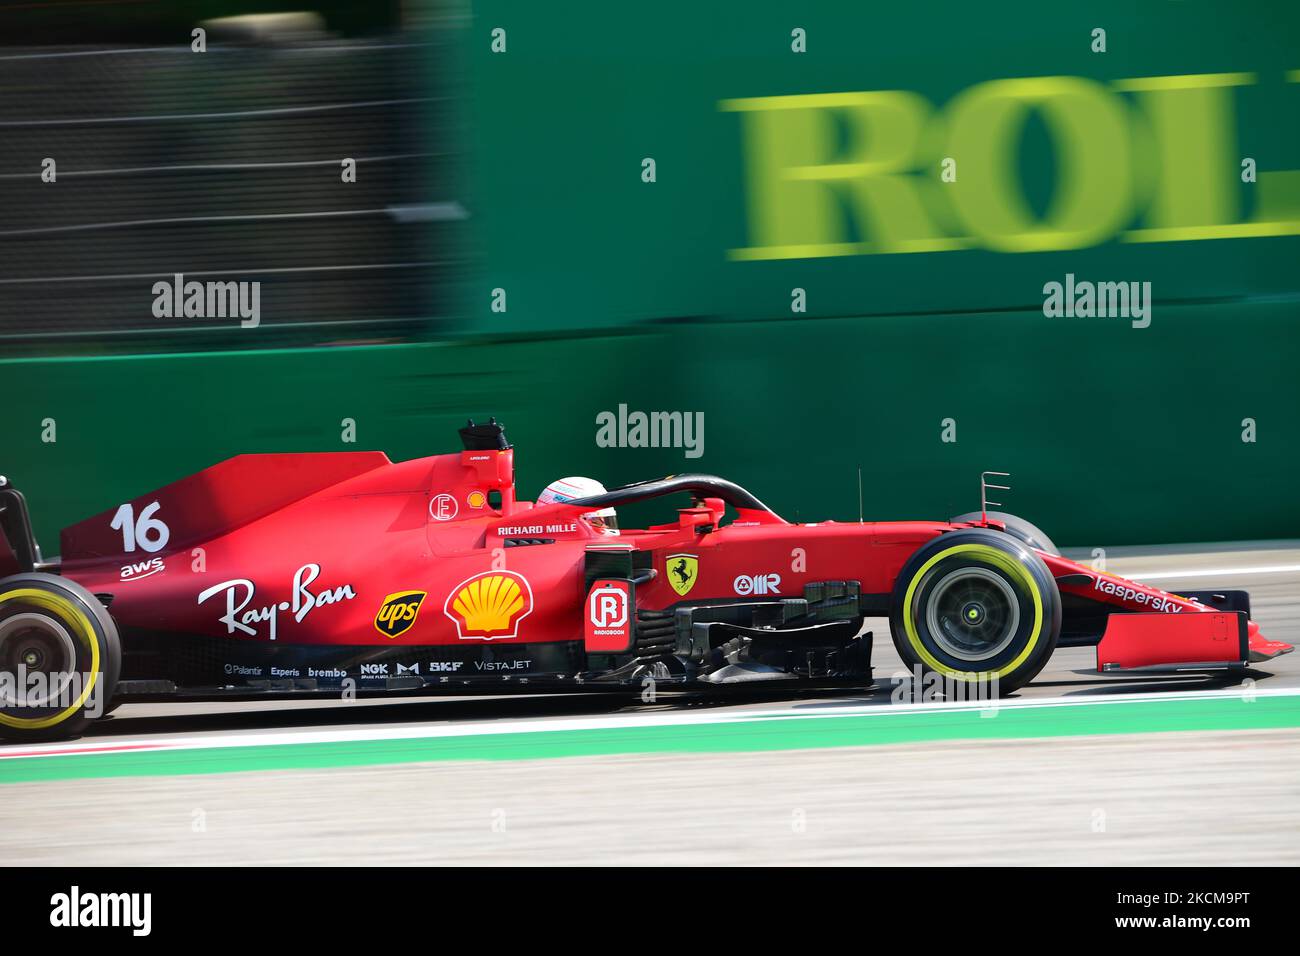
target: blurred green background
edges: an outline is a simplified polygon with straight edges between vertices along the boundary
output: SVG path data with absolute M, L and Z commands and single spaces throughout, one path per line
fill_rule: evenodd
M 422 201 L 463 203 L 463 224 L 403 224 L 394 243 L 457 266 L 426 276 L 433 295 L 378 331 L 352 306 L 324 327 L 281 324 L 269 310 L 261 328 L 226 335 L 149 329 L 147 310 L 127 345 L 101 328 L 54 341 L 26 328 L 0 344 L 0 469 L 27 491 L 47 551 L 61 526 L 238 452 L 378 448 L 399 459 L 452 450 L 462 419 L 496 414 L 516 444 L 520 495 L 533 497 L 552 477 L 586 473 L 611 485 L 690 469 L 737 479 L 789 518 L 857 518 L 857 467 L 862 467 L 867 518 L 945 517 L 977 507 L 980 470 L 1012 472 L 1004 504 L 1071 546 L 1300 536 L 1295 486 L 1300 430 L 1297 254 L 1300 250 L 1300 7 L 1261 2 L 1092 3 L 1087 11 L 1019 1 L 990 6 L 822 4 L 806 11 L 763 0 L 744 4 L 546 5 L 506 2 L 317 5 L 338 42 L 396 38 L 437 51 L 437 60 L 400 75 L 411 98 L 454 102 L 451 112 L 400 120 L 430 154 L 455 150 L 455 167 L 420 161 Z M 139 38 L 93 4 L 55 4 L 74 19 L 31 16 L 25 41 L 10 12 L 0 16 L 7 44 L 185 43 L 190 25 L 209 15 L 271 9 L 269 4 L 135 4 Z M 1151 282 L 1154 306 L 1148 329 L 1121 319 L 1043 317 L 1043 286 L 1070 273 L 1082 280 Z M 597 448 L 595 416 L 619 408 L 704 412 L 704 456 L 688 460 L 681 449 Z M 37 191 L 3 229 L 18 229 L 39 215 Z M 152 267 L 167 274 L 190 266 L 153 249 Z M 357 421 L 357 445 L 340 444 L 341 419 Z M 957 159 L 957 182 L 939 180 L 943 157 Z M 1242 158 L 1256 159 L 1258 182 L 1241 182 Z M 42 442 L 44 419 L 57 421 L 57 443 Z M 791 312 L 792 289 L 805 290 L 806 312 Z M 806 52 L 791 51 L 793 29 L 806 31 Z M 944 419 L 955 419 L 956 442 L 941 441 Z M 62 271 L 94 272 L 95 262 L 62 263 Z M 1106 30 L 1106 52 L 1091 51 L 1097 27 Z M 1255 419 L 1256 441 L 1241 441 L 1246 418 Z M 493 30 L 505 30 L 505 52 L 493 52 Z M 785 102 L 776 97 L 874 93 Z M 643 181 L 644 159 L 655 160 L 655 182 Z M 11 98 L 3 116 L 29 116 Z

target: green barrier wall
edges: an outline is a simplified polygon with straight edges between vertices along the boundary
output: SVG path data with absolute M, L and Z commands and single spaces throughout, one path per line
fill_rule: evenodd
M 738 4 L 656 3 L 653 10 L 577 2 L 559 17 L 548 6 L 489 1 L 476 4 L 468 58 L 473 74 L 477 191 L 473 212 L 484 239 L 484 271 L 466 309 L 476 330 L 606 326 L 666 317 L 789 318 L 793 287 L 807 291 L 807 316 L 917 315 L 918 337 L 931 338 L 924 315 L 1041 307 L 1043 284 L 1074 272 L 1080 279 L 1149 281 L 1159 303 L 1296 295 L 1300 224 L 1300 6 L 1270 2 L 1089 3 L 1087 11 L 1053 3 L 818 4 L 809 10 L 767 0 Z M 491 289 L 506 290 L 507 312 L 491 312 Z M 1242 158 L 1256 161 L 1257 182 L 1242 182 Z M 1092 53 L 1094 27 L 1106 30 L 1106 53 Z M 806 53 L 791 52 L 795 28 L 806 30 Z M 504 29 L 506 52 L 492 52 L 491 30 Z M 955 160 L 956 181 L 941 180 L 944 158 Z M 642 182 L 644 159 L 654 159 L 656 182 Z
M 988 469 L 1012 472 L 1014 491 L 1000 500 L 1070 545 L 1300 536 L 1294 477 L 1300 437 L 1294 406 L 1279 405 L 1278 382 L 1291 382 L 1300 354 L 1291 305 L 1169 307 L 1167 319 L 1143 330 L 1059 324 L 1025 335 L 1042 316 L 989 312 L 929 319 L 932 341 L 918 341 L 914 317 L 750 323 L 711 322 L 631 333 L 558 339 L 121 359 L 0 363 L 5 397 L 4 469 L 30 496 L 39 535 L 52 550 L 59 527 L 240 451 L 381 449 L 400 459 L 456 449 L 455 429 L 466 415 L 497 414 L 516 443 L 520 493 L 532 497 L 553 477 L 586 473 L 613 484 L 684 471 L 713 471 L 740 481 L 788 518 L 854 520 L 857 512 L 856 469 L 861 463 L 867 518 L 948 517 L 978 505 L 978 472 Z M 597 448 L 596 417 L 623 404 L 634 410 L 690 410 L 704 413 L 703 456 L 688 460 L 681 449 Z M 357 444 L 340 442 L 344 417 L 357 420 Z M 1241 419 L 1256 418 L 1258 441 L 1241 442 Z M 44 417 L 57 423 L 57 443 L 40 441 Z M 944 418 L 955 418 L 956 442 L 940 441 Z

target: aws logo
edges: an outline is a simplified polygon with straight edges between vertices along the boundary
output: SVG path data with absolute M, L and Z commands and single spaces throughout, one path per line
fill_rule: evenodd
M 164 558 L 156 557 L 148 561 L 125 565 L 120 568 L 120 580 L 124 582 L 143 579 L 165 570 Z
M 390 638 L 395 638 L 406 632 L 415 622 L 427 593 L 423 591 L 406 591 L 390 594 L 385 598 L 375 617 L 374 626 L 383 635 Z
M 521 574 L 508 571 L 487 571 L 469 578 L 451 592 L 444 606 L 444 612 L 456 625 L 459 638 L 463 640 L 485 640 L 510 639 L 517 636 L 520 622 L 530 614 L 533 608 L 533 596 L 530 584 Z

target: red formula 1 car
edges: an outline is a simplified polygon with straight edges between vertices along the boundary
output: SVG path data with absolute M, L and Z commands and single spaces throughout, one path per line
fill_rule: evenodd
M 1022 520 L 990 511 L 937 521 L 791 524 L 729 480 L 706 475 L 680 475 L 541 507 L 515 498 L 512 448 L 496 421 L 461 428 L 464 451 L 397 463 L 378 452 L 247 455 L 231 459 L 63 530 L 61 560 L 43 561 L 21 493 L 5 484 L 0 497 L 0 734 L 15 740 L 70 736 L 121 699 L 436 691 L 593 689 L 640 685 L 648 677 L 674 685 L 723 685 L 782 680 L 867 686 L 871 681 L 871 637 L 861 633 L 864 617 L 887 616 L 903 661 L 952 681 L 993 683 L 1002 694 L 1030 682 L 1060 644 L 1097 644 L 1100 670 L 1229 668 L 1291 650 L 1260 637 L 1244 592 L 1206 591 L 1174 595 L 1064 559 L 1041 532 Z M 692 496 L 673 522 L 612 535 L 599 533 L 583 514 L 679 493 Z

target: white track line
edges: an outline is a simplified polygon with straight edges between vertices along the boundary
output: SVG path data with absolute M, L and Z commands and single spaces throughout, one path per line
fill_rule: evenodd
M 1181 694 L 1135 694 L 1116 697 L 1082 699 L 1063 697 L 1014 700 L 854 706 L 820 706 L 816 712 L 808 712 L 806 704 L 776 710 L 665 714 L 573 719 L 538 718 L 431 725 L 416 727 L 249 732 L 226 737 L 167 738 L 131 738 L 83 745 L 57 744 L 0 750 L 0 764 L 6 759 L 68 756 L 98 753 L 188 750 L 319 743 L 487 736 L 517 733 L 535 733 L 692 725 L 700 726 L 753 722 L 775 719 L 818 719 L 840 717 L 883 717 L 913 713 L 935 714 L 975 710 L 986 711 L 992 716 L 1002 709 L 1091 706 L 1133 702 L 1184 701 L 1211 698 L 1243 698 L 1243 689 L 1231 689 Z M 1243 568 L 1125 573 L 1132 580 L 1300 572 L 1300 565 L 1276 565 Z M 1300 697 L 1300 688 L 1254 689 L 1249 692 L 1252 697 Z
M 1283 565 L 1248 567 L 1244 568 L 1177 570 L 1149 572 L 1118 572 L 1121 576 L 1140 581 L 1168 578 L 1228 577 L 1240 575 L 1275 573 L 1291 573 L 1300 572 L 1300 564 L 1295 565 Z
M 173 740 L 134 738 L 85 745 L 51 744 L 0 752 L 0 759 L 71 756 L 138 748 L 142 751 L 238 748 L 256 746 L 494 736 L 513 734 L 679 726 L 701 726 L 798 719 L 807 720 L 847 717 L 873 718 L 986 710 L 991 718 L 1004 710 L 1100 706 L 1116 704 L 1229 699 L 1300 696 L 1300 688 L 1262 689 L 1236 689 L 1178 694 L 1153 693 L 1082 699 L 1063 697 L 1038 699 L 836 707 L 831 704 L 811 713 L 796 706 L 777 710 L 705 713 L 682 713 L 570 719 L 538 718 L 410 727 L 251 732 L 227 737 L 178 738 Z

